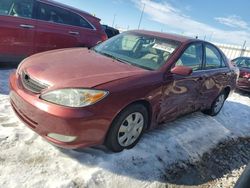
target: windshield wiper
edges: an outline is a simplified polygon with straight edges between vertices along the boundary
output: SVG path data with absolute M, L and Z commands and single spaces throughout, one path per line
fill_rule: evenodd
M 116 60 L 122 63 L 138 67 L 148 70 L 153 70 L 155 69 L 151 69 L 151 68 L 136 64 L 131 63 L 125 60 L 114 56 L 108 53 L 95 50 L 96 49 L 93 49 L 95 52 L 105 56 L 108 57 L 113 58 L 111 59 Z
M 96 52 L 108 57 L 112 58 L 113 60 L 117 60 L 118 61 L 126 64 L 133 65 L 131 63 L 125 60 L 114 56 L 108 53 L 97 51 Z

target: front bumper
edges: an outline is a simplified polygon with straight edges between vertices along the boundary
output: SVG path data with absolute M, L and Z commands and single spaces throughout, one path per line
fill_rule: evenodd
M 26 90 L 19 81 L 14 72 L 10 77 L 10 101 L 13 108 L 17 115 L 27 126 L 50 142 L 60 147 L 67 148 L 79 148 L 102 144 L 104 141 L 107 132 L 111 123 L 111 118 L 107 117 L 109 116 L 103 112 L 103 106 L 95 108 L 69 108 L 56 105 L 49 103 L 40 99 L 39 96 Z M 63 142 L 52 138 L 48 136 L 50 134 L 55 135 L 55 134 L 68 136 L 69 137 L 76 137 L 71 141 Z

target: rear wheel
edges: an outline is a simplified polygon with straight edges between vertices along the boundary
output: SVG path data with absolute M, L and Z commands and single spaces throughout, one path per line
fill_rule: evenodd
M 119 152 L 123 150 L 124 149 L 129 149 L 133 147 L 137 144 L 141 137 L 148 123 L 148 114 L 147 110 L 143 105 L 139 104 L 135 104 L 128 107 L 119 114 L 115 119 L 112 124 L 106 139 L 106 146 L 111 150 L 115 152 Z
M 221 110 L 223 106 L 226 99 L 226 93 L 224 92 L 222 92 L 214 101 L 212 104 L 211 108 L 203 111 L 204 113 L 212 116 L 216 116 Z

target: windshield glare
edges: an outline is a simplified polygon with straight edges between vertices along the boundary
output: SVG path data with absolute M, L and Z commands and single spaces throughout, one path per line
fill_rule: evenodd
M 112 57 L 123 62 L 139 67 L 149 70 L 156 70 L 162 67 L 166 62 L 172 53 L 174 52 L 178 45 L 178 41 L 166 40 L 168 39 L 157 38 L 153 36 L 147 36 L 138 34 L 130 33 L 124 33 L 110 39 L 107 41 L 102 43 L 94 48 L 95 51 L 107 56 Z

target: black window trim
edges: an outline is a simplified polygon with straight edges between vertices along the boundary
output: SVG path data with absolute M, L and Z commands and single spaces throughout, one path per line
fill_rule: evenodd
M 73 25 L 60 23 L 54 22 L 51 23 L 55 24 L 68 26 L 79 27 L 77 28 L 87 29 L 92 31 L 95 30 L 93 31 L 97 30 L 95 26 L 91 23 L 84 17 L 78 13 L 74 11 L 61 6 L 56 5 L 48 2 L 44 2 L 39 0 L 34 0 L 36 1 L 35 5 L 36 3 L 36 11 L 35 11 L 36 13 L 34 19 L 40 21 L 42 21 L 47 23 L 49 22 L 44 20 L 38 19 L 38 11 L 37 11 L 39 3 L 44 4 L 58 8 L 62 9 L 75 14 L 79 16 L 89 24 L 91 24 L 89 25 L 93 28 L 89 28 Z

